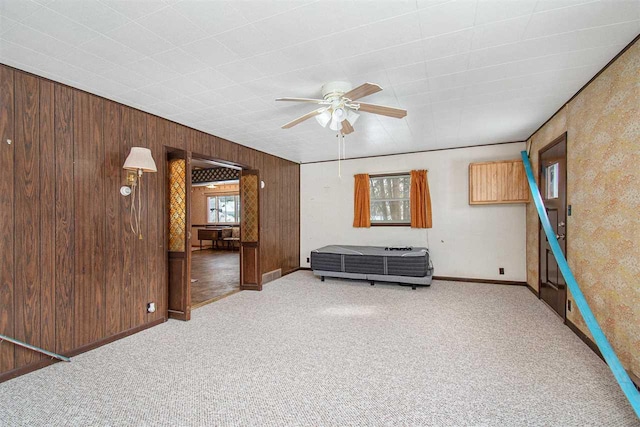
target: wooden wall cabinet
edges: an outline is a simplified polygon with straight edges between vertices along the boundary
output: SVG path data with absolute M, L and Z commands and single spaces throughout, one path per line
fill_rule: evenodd
M 530 201 L 530 193 L 523 163 L 521 160 L 511 160 L 507 161 L 500 161 L 476 163 L 469 164 L 469 205 L 492 204 L 521 203 L 526 203 Z

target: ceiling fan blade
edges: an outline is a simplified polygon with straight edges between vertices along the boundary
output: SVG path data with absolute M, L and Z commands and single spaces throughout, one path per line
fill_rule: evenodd
M 346 121 L 346 119 L 341 122 L 342 126 L 342 127 L 341 131 L 343 135 L 347 135 L 353 132 L 355 130 L 354 129 L 347 119 Z
M 366 112 L 397 118 L 402 118 L 406 116 L 407 112 L 406 110 L 390 107 L 364 103 L 358 103 L 359 105 L 358 111 Z
M 347 98 L 351 100 L 355 100 L 371 95 L 380 91 L 382 91 L 382 89 L 379 85 L 372 83 L 367 82 L 359 86 L 344 94 L 343 97 Z
M 326 108 L 322 108 L 315 110 L 304 115 L 290 122 L 289 122 L 282 126 L 282 129 L 288 129 L 306 120 L 322 113 L 325 109 Z
M 299 98 L 284 97 L 282 98 L 276 98 L 276 101 L 286 101 L 299 102 L 312 103 L 320 104 L 324 104 L 328 103 L 325 100 L 321 99 L 300 98 Z

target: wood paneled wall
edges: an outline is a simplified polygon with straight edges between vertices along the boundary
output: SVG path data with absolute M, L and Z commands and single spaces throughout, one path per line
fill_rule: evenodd
M 258 170 L 266 185 L 261 196 L 261 269 L 263 273 L 281 268 L 283 275 L 299 267 L 299 165 L 160 118 L 76 89 L 0 64 L 0 333 L 64 354 L 74 354 L 164 320 L 167 316 L 167 263 L 165 209 L 165 156 L 168 147 L 194 152 L 199 155 L 240 164 Z M 159 173 L 144 175 L 142 210 L 143 241 L 138 239 L 129 231 L 129 198 L 120 197 L 119 189 L 126 179 L 122 166 L 131 146 L 142 146 L 151 148 Z M 0 381 L 50 362 L 35 353 L 4 342 L 0 344 Z M 157 312 L 146 313 L 146 303 L 156 302 Z

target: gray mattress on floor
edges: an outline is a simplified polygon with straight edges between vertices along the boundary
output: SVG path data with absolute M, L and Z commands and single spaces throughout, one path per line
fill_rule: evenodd
M 383 247 L 339 245 L 331 245 L 311 251 L 311 267 L 315 275 L 331 277 L 337 277 L 375 281 L 397 282 L 401 283 L 425 285 L 430 284 L 433 273 L 433 268 L 430 263 L 428 248 L 415 247 L 410 250 L 387 250 Z

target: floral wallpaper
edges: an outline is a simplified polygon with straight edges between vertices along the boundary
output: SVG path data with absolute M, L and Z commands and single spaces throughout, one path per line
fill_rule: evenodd
M 538 162 L 538 150 L 567 131 L 567 203 L 572 205 L 572 216 L 567 218 L 567 250 L 569 264 L 597 319 L 625 367 L 636 376 L 640 375 L 640 44 L 636 42 L 532 137 L 531 159 L 536 171 Z M 534 205 L 527 206 L 527 281 L 534 289 L 538 289 L 538 220 Z M 590 335 L 576 307 L 567 312 L 567 318 L 585 333 Z

